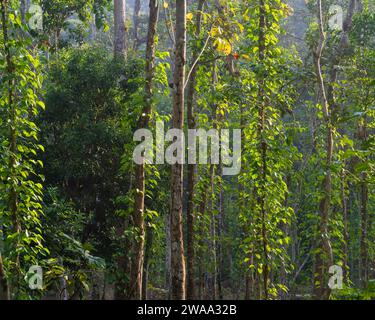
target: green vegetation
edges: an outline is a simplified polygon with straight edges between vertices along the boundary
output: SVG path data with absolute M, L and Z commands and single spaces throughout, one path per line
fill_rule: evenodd
M 32 6 L 39 5 L 42 16 L 36 16 L 28 1 L 0 0 L 0 300 L 84 299 L 300 299 L 375 300 L 375 158 L 375 32 L 375 1 L 293 0 L 247 0 L 151 1 L 97 0 L 33 1 Z M 241 129 L 241 170 L 237 176 L 223 175 L 224 162 L 177 164 L 137 164 L 132 160 L 137 129 L 149 129 L 155 135 L 156 121 L 162 121 L 167 129 Z M 35 28 L 30 22 L 43 17 L 43 29 Z M 35 278 L 33 266 L 42 267 L 43 278 Z M 332 5 L 342 8 L 334 14 Z

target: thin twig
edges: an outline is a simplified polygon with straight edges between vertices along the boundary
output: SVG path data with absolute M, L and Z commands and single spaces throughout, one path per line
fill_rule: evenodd
M 186 78 L 185 84 L 184 85 L 184 89 L 186 89 L 186 87 L 189 81 L 191 74 L 195 67 L 205 50 L 208 44 L 208 42 L 211 37 L 209 34 L 206 40 L 202 49 L 197 58 L 194 62 Z

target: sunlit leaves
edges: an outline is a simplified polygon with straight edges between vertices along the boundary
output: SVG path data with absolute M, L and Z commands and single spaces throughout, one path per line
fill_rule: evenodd
M 186 16 L 187 21 L 190 22 L 193 20 L 193 13 L 187 13 Z
M 246 120 L 246 126 L 244 130 L 245 142 L 243 158 L 245 162 L 240 182 L 247 191 L 241 193 L 239 203 L 242 207 L 241 220 L 247 233 L 243 243 L 244 252 L 252 252 L 254 261 L 250 268 L 263 276 L 265 270 L 271 271 L 277 274 L 281 264 L 290 272 L 293 266 L 290 264 L 286 249 L 290 243 L 290 239 L 284 230 L 294 220 L 294 211 L 285 201 L 289 191 L 285 179 L 298 156 L 296 149 L 288 142 L 287 133 L 281 118 L 282 110 L 285 104 L 292 105 L 294 96 L 293 90 L 280 91 L 284 83 L 289 81 L 290 71 L 282 66 L 288 54 L 287 50 L 278 45 L 279 35 L 281 33 L 280 20 L 284 15 L 284 4 L 279 1 L 265 1 L 264 12 L 267 23 L 261 38 L 259 22 L 260 18 L 259 2 L 255 1 L 246 1 L 246 7 L 252 5 L 254 9 L 248 10 L 244 8 L 243 16 L 244 37 L 248 45 L 241 48 L 240 59 L 243 63 L 242 73 L 247 76 L 243 80 L 242 94 L 246 93 L 245 107 L 242 115 Z M 278 292 L 287 290 L 283 284 L 279 284 L 275 281 L 269 284 L 268 292 L 270 296 L 276 297 Z M 261 147 L 266 143 L 266 165 L 264 166 L 264 154 Z M 259 114 L 264 111 L 264 120 Z M 291 59 L 290 63 L 294 65 L 295 61 Z M 262 46 L 262 59 L 260 52 Z
M 230 43 L 225 39 L 221 38 L 217 38 L 214 42 L 214 44 L 219 52 L 224 53 L 222 54 L 229 55 L 232 51 L 232 47 Z
M 1 121 L 6 125 L 0 130 L 1 152 L 2 156 L 0 160 L 0 218 L 6 229 L 4 229 L 4 248 L 3 257 L 9 281 L 14 281 L 13 277 L 22 276 L 31 264 L 38 264 L 38 260 L 49 253 L 44 246 L 41 234 L 42 196 L 42 186 L 40 182 L 44 179 L 36 170 L 42 166 L 41 161 L 36 159 L 39 150 L 43 150 L 43 146 L 37 145 L 39 129 L 34 122 L 35 117 L 45 106 L 39 98 L 42 82 L 40 71 L 41 65 L 37 56 L 30 48 L 28 38 L 24 37 L 25 31 L 19 15 L 11 12 L 6 18 L 5 28 L 11 31 L 8 41 L 0 33 L 0 42 L 2 43 L 0 59 L 0 73 L 9 80 L 0 82 L 0 91 Z M 20 296 L 26 293 L 26 283 L 16 283 L 15 295 Z

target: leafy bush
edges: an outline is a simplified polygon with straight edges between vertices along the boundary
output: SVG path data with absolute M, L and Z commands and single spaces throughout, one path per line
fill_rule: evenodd
M 336 300 L 375 300 L 375 279 L 371 280 L 370 280 L 366 289 L 362 289 L 354 287 L 346 287 L 340 290 L 335 290 L 332 294 L 331 299 Z

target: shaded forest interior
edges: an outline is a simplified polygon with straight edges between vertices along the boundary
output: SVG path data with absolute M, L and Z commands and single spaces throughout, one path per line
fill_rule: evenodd
M 375 300 L 375 121 L 375 0 L 55 0 L 0 0 L 0 300 L 32 299 L 89 300 L 206 299 L 213 300 L 334 299 Z M 193 147 L 186 147 L 188 132 L 207 132 L 208 161 L 188 161 Z M 221 146 L 217 154 L 213 153 L 216 139 L 226 137 L 230 151 Z M 172 132 L 185 132 L 185 142 Z M 158 141 L 158 129 L 163 130 L 163 141 Z M 161 159 L 170 152 L 171 164 Z M 204 143 L 199 140 L 198 148 L 200 157 Z M 185 157 L 177 151 L 184 148 Z

